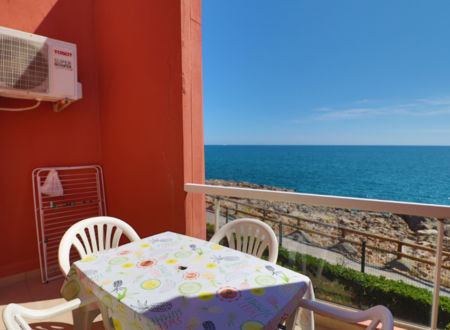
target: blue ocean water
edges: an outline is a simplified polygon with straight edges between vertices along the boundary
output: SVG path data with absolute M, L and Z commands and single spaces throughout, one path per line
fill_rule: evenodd
M 379 199 L 433 204 L 450 205 L 450 147 L 406 146 L 225 146 L 205 145 L 206 179 L 219 179 L 249 182 L 293 189 L 297 192 L 330 195 Z

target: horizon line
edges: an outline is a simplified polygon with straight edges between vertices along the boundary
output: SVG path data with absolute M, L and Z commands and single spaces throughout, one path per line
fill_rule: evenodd
M 394 144 L 390 145 L 391 144 L 204 144 L 204 146 L 340 146 L 340 147 L 344 146 L 348 146 L 371 147 L 425 147 L 450 147 L 450 145 L 430 145 L 398 144 L 399 145 Z

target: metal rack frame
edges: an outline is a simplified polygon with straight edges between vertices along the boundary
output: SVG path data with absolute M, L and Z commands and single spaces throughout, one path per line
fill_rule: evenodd
M 73 224 L 83 219 L 96 216 L 101 216 L 106 215 L 106 202 L 102 168 L 98 165 L 90 165 L 88 166 L 52 167 L 35 168 L 32 172 L 33 191 L 36 227 L 37 238 L 42 282 L 45 283 L 51 280 L 62 276 L 58 263 L 58 251 L 59 243 L 66 230 Z M 54 197 L 47 195 L 41 191 L 41 187 L 50 170 L 56 170 L 63 187 L 64 193 L 62 196 Z

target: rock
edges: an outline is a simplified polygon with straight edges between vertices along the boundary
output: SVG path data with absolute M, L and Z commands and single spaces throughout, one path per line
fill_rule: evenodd
M 230 208 L 229 217 L 250 217 L 246 212 L 257 218 L 265 217 L 275 222 L 280 221 L 290 226 L 283 227 L 284 234 L 288 237 L 303 243 L 325 247 L 335 244 L 336 240 L 315 234 L 313 238 L 305 232 L 309 230 L 337 235 L 343 234 L 340 229 L 347 228 L 369 234 L 385 236 L 402 241 L 435 248 L 436 242 L 437 219 L 429 217 L 402 215 L 387 213 L 345 209 L 330 207 L 282 202 L 230 197 L 224 198 L 221 205 Z M 207 184 L 239 187 L 277 191 L 293 191 L 286 189 L 254 184 L 246 182 L 240 182 L 220 180 L 207 180 Z M 359 259 L 359 252 L 349 242 L 332 246 L 337 252 L 354 259 Z M 378 253 L 372 255 L 369 248 L 366 255 L 366 261 L 383 267 L 392 258 L 386 254 Z M 447 252 L 450 248 L 450 219 L 444 219 L 444 248 Z M 422 277 L 431 278 L 432 269 L 425 265 L 414 261 L 415 269 L 408 273 L 411 275 L 415 272 L 428 272 Z M 392 268 L 409 269 L 408 259 L 404 258 L 392 263 Z M 422 258 L 429 258 L 429 252 L 405 248 L 409 254 Z M 378 244 L 385 249 L 394 251 L 394 255 L 397 248 L 397 243 L 382 242 Z M 349 232 L 345 234 L 348 239 L 362 239 L 361 235 Z M 235 215 L 233 210 L 236 206 L 235 202 L 249 205 L 248 207 L 241 205 L 238 209 L 243 213 Z M 214 203 L 214 196 L 206 195 L 207 201 Z M 295 231 L 291 235 L 286 235 L 291 230 Z M 315 220 L 319 223 L 311 223 Z M 324 226 L 328 224 L 333 226 Z M 298 224 L 299 228 L 295 228 Z
M 430 222 L 433 221 L 429 219 L 421 216 L 405 215 L 400 215 L 400 216 L 408 225 L 411 230 L 415 231 L 427 229 L 430 229 Z
M 296 217 L 300 217 L 304 216 L 304 213 L 302 211 L 296 210 L 298 211 L 294 211 L 290 213 L 290 215 Z
M 247 182 L 230 181 L 226 180 L 218 179 L 209 179 L 211 180 L 206 180 L 206 184 L 216 185 L 227 186 L 241 187 L 245 188 L 260 189 L 278 191 L 283 191 L 294 192 L 294 190 L 290 189 L 276 187 L 264 185 L 254 184 Z
M 444 227 L 444 235 L 450 237 L 450 225 L 446 224 Z
M 395 269 L 399 270 L 400 271 L 410 272 L 413 271 L 414 267 L 411 261 L 407 259 L 395 259 L 386 263 L 386 268 Z
M 287 214 L 290 213 L 289 210 L 289 206 L 285 205 L 279 205 L 276 209 L 278 210 L 276 211 Z
M 298 230 L 288 235 L 287 237 L 296 241 L 304 243 L 317 245 L 317 242 L 309 235 L 305 232 L 301 230 Z
M 347 255 L 354 257 L 360 257 L 360 253 L 349 243 L 347 242 L 343 242 L 345 243 L 339 243 L 329 248 L 331 250 Z
M 435 229 L 426 229 L 422 230 L 419 230 L 418 229 L 417 234 L 426 235 L 437 235 L 438 231 Z

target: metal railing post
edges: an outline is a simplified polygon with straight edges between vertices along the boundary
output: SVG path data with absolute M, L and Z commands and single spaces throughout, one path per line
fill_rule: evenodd
M 218 226 L 220 214 L 220 199 L 218 196 L 215 200 L 215 211 L 214 226 L 215 226 L 214 231 L 215 233 L 218 229 Z
M 361 262 L 361 272 L 364 273 L 365 271 L 365 265 L 366 249 L 366 241 L 364 240 L 362 240 L 362 245 Z
M 402 250 L 402 245 L 403 245 L 400 241 L 398 244 L 397 250 L 398 254 L 397 252 L 397 258 L 400 259 L 401 259 L 402 255 L 401 256 Z
M 226 213 L 226 223 L 230 222 L 229 221 L 229 212 L 228 207 L 225 209 Z
M 434 275 L 433 303 L 432 308 L 431 329 L 435 330 L 437 328 L 438 316 L 439 298 L 441 279 L 441 272 L 442 260 L 443 248 L 444 226 L 444 219 L 438 219 L 438 227 L 437 244 L 435 264 Z
M 344 242 L 346 234 L 346 232 L 345 228 L 340 228 L 341 232 L 341 235 L 340 242 Z
M 283 224 L 280 220 L 279 225 L 279 246 L 282 247 L 282 243 L 283 231 Z

